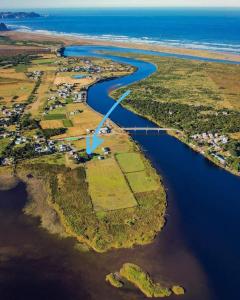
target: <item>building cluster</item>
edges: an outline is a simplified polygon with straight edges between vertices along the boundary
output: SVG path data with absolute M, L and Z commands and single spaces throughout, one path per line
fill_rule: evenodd
M 111 149 L 108 147 L 103 147 L 102 150 L 102 154 L 98 156 L 98 159 L 101 160 L 105 159 L 105 157 L 111 154 Z
M 220 155 L 219 151 L 223 151 L 223 146 L 227 144 L 229 142 L 229 138 L 225 135 L 223 135 L 216 133 L 199 133 L 201 134 L 196 134 L 191 136 L 192 139 L 196 142 L 198 146 L 206 146 L 210 147 L 210 155 L 214 158 L 220 163 L 225 166 L 227 164 L 226 161 L 225 157 L 221 154 Z
M 43 71 L 41 71 L 35 70 L 37 71 L 29 72 L 26 74 L 29 79 L 37 81 L 43 74 Z
M 47 106 L 45 107 L 43 115 L 46 115 L 51 111 L 55 109 L 64 107 L 67 104 L 66 99 L 71 97 L 73 101 L 73 103 L 79 103 L 86 102 L 87 100 L 87 90 L 85 89 L 78 91 L 75 90 L 76 85 L 72 84 L 62 84 L 58 86 L 57 92 L 57 96 L 52 96 L 47 99 Z
M 57 93 L 59 97 L 65 99 L 71 96 L 74 90 L 75 86 L 75 84 L 63 83 L 65 84 L 62 84 L 58 85 L 57 89 Z
M 100 128 L 98 133 L 101 134 L 107 134 L 111 133 L 111 128 L 108 126 L 104 126 L 106 127 L 102 127 Z M 86 129 L 86 133 L 89 134 L 94 134 L 95 132 L 95 130 L 91 129 Z
M 0 119 L 0 126 L 2 127 L 6 127 L 12 125 L 16 125 L 18 122 L 19 117 L 23 114 L 25 108 L 25 104 L 14 104 L 12 108 L 8 108 L 5 106 L 3 106 L 0 110 L 0 112 L 2 116 Z
M 118 64 L 111 62 L 105 66 L 94 64 L 91 60 L 87 59 L 77 59 L 77 61 L 71 59 L 70 61 L 69 59 L 69 64 L 59 67 L 58 72 L 86 72 L 89 74 L 98 74 L 104 72 L 114 72 L 129 71 L 131 70 L 131 66 L 123 64 Z M 75 66 L 68 65 L 71 64 L 72 63 L 81 63 L 81 65 L 73 65 Z
M 191 136 L 191 137 L 194 141 L 198 143 L 198 145 L 203 145 L 207 144 L 212 147 L 217 151 L 221 150 L 222 149 L 222 145 L 224 145 L 228 143 L 228 137 L 224 135 L 221 135 L 217 133 L 199 133 L 201 134 L 196 134 Z
M 76 91 L 76 84 L 69 84 L 65 83 L 58 86 L 57 95 L 58 93 L 59 98 L 65 99 L 69 97 L 71 97 L 73 98 L 73 102 L 86 102 L 87 98 L 87 90 L 85 89 L 79 90 L 81 91 Z

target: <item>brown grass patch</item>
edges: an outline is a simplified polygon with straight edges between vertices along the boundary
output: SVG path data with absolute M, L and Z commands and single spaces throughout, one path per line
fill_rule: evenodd
M 35 117 L 40 113 L 44 105 L 47 100 L 49 91 L 53 83 L 55 77 L 55 73 L 53 72 L 46 72 L 43 76 L 41 85 L 40 86 L 38 90 L 38 94 L 35 102 L 30 105 L 28 111 L 29 112 Z
M 81 87 L 85 87 L 91 84 L 95 81 L 95 78 L 85 78 L 77 79 L 72 77 L 75 75 L 77 75 L 77 73 L 71 72 L 66 72 L 62 73 L 58 73 L 55 79 L 54 84 L 56 85 L 65 84 L 63 83 L 74 84 L 78 84 L 80 88 Z
M 59 128 L 63 127 L 63 125 L 62 120 L 43 120 L 40 123 L 40 127 L 41 125 L 42 129 L 48 129 Z

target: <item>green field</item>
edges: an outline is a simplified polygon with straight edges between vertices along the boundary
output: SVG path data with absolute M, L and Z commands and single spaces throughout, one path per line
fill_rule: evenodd
M 66 115 L 64 114 L 50 114 L 45 116 L 44 115 L 44 120 L 62 120 L 66 118 Z
M 128 173 L 126 175 L 128 181 L 134 193 L 146 192 L 150 192 L 151 191 L 156 190 L 159 188 L 159 184 L 152 174 L 149 176 L 145 170 L 144 171 Z
M 72 127 L 73 125 L 72 121 L 68 119 L 64 119 L 63 122 L 63 126 L 66 127 Z
M 142 171 L 146 168 L 145 167 L 142 160 L 141 161 L 141 157 L 139 153 L 122 153 L 116 155 L 117 160 L 123 172 L 126 173 L 133 172 Z
M 3 138 L 5 139 L 0 139 L 0 155 L 2 155 L 4 151 L 9 144 L 10 142 L 10 138 Z
M 131 188 L 134 193 L 148 192 L 156 190 L 159 188 L 159 183 L 156 179 L 154 175 L 155 174 L 148 174 L 145 167 L 143 160 L 141 157 L 142 156 L 138 153 L 122 153 L 116 155 L 116 158 L 123 172 L 124 172 L 128 182 Z
M 35 64 L 51 64 L 56 61 L 53 59 L 37 59 L 32 62 Z
M 87 173 L 87 178 L 89 185 L 89 190 L 90 194 L 95 210 L 103 210 L 105 211 L 133 207 L 137 205 L 137 203 L 122 173 L 117 163 L 114 158 L 110 158 L 102 161 L 95 160 L 88 164 Z
M 24 64 L 18 64 L 15 68 L 16 72 L 27 72 L 27 70 L 28 66 Z

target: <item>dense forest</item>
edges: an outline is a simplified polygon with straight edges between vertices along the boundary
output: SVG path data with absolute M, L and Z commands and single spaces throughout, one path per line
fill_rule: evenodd
M 193 106 L 185 104 L 181 104 L 172 102 L 170 103 L 154 101 L 150 99 L 148 100 L 126 99 L 125 104 L 132 108 L 138 113 L 149 116 L 156 121 L 164 126 L 171 127 L 182 130 L 186 133 L 190 135 L 197 133 L 209 132 L 213 132 L 229 133 L 236 132 L 240 131 L 240 113 L 235 111 L 225 110 L 220 110 L 213 113 L 210 107 L 202 106 Z

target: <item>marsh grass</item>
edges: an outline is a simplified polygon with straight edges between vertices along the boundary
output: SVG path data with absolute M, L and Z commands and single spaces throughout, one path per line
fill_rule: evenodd
M 42 162 L 35 159 L 30 162 L 23 162 L 17 166 L 16 172 L 31 172 L 31 174 L 44 182 L 48 195 L 48 200 L 50 205 L 57 213 L 68 234 L 75 237 L 82 243 L 84 243 L 96 251 L 100 252 L 104 252 L 112 248 L 128 248 L 138 244 L 146 244 L 151 242 L 164 225 L 164 217 L 166 206 L 166 201 L 165 194 L 162 187 L 159 187 L 159 193 L 154 194 L 146 193 L 136 195 L 140 200 L 140 205 L 132 208 L 128 208 L 96 213 L 93 207 L 92 200 L 89 195 L 85 169 L 82 166 L 72 170 L 62 165 L 58 165 L 52 161 L 50 165 L 48 161 Z

